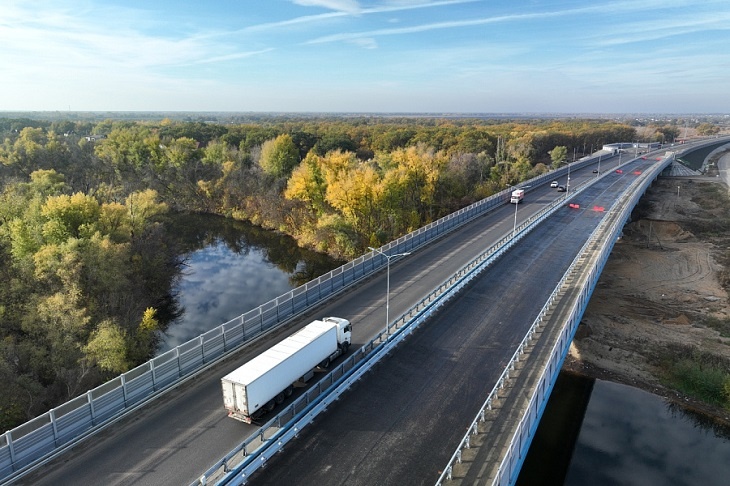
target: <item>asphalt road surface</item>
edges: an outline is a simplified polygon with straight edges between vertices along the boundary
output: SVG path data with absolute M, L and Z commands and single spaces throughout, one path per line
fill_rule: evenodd
M 583 210 L 564 208 L 531 233 L 449 304 L 434 318 L 427 322 L 326 412 L 249 480 L 249 485 L 385 485 L 434 484 L 515 350 L 558 282 L 605 213 L 593 210 L 594 206 L 609 207 L 631 180 L 631 175 L 611 174 L 576 198 Z
M 329 303 L 280 331 L 248 346 L 203 374 L 173 390 L 150 405 L 115 424 L 22 480 L 20 484 L 49 485 L 82 484 L 127 485 L 189 484 L 209 467 L 257 430 L 256 427 L 228 418 L 222 406 L 220 378 L 313 319 L 330 315 L 349 318 L 353 324 L 353 347 L 366 343 L 384 327 L 386 275 L 382 272 Z M 516 207 L 507 204 L 390 266 L 390 317 L 396 317 L 483 250 L 512 230 Z M 528 192 L 517 208 L 518 223 L 554 199 L 565 196 L 545 185 Z M 470 332 L 466 326 L 462 332 L 444 331 L 452 344 L 439 351 L 450 357 L 427 365 L 447 368 L 462 352 L 471 357 L 467 350 L 459 350 L 458 338 L 467 339 Z M 590 167 L 571 173 L 571 189 L 584 180 L 596 176 Z M 394 377 L 385 382 L 397 389 L 403 384 L 396 376 L 409 367 L 407 362 L 393 370 Z M 512 269 L 509 275 L 485 277 L 500 281 L 503 286 L 517 286 L 512 278 L 518 274 Z M 467 412 L 454 403 L 440 413 L 461 415 Z M 504 335 L 504 342 L 482 339 L 480 346 L 500 346 L 507 343 L 509 336 Z M 608 170 L 617 163 L 617 157 L 602 159 L 601 170 Z M 500 365 L 498 360 L 481 364 L 490 373 Z M 410 367 L 425 368 L 418 356 L 413 355 Z M 538 295 L 522 296 L 529 301 L 539 302 Z M 468 316 L 461 319 L 474 326 L 475 318 Z M 432 416 L 426 424 L 440 422 L 440 417 Z M 486 306 L 476 314 L 493 312 Z M 378 409 L 377 403 L 368 403 L 363 406 Z M 449 381 L 443 381 L 444 390 L 452 387 Z M 339 451 L 348 457 L 356 451 Z M 511 317 L 509 321 L 529 325 Z M 449 403 L 453 400 L 445 395 L 442 400 Z M 426 433 L 428 426 L 424 425 L 420 429 Z M 520 334 L 516 327 L 513 335 Z M 352 433 L 344 429 L 341 434 Z M 472 341 L 467 347 L 476 346 Z M 430 470 L 441 466 L 435 464 Z

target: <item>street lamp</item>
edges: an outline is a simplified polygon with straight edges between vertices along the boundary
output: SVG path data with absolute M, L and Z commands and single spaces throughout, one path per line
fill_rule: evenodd
M 386 336 L 388 335 L 389 325 L 389 290 L 390 286 L 389 281 L 389 270 L 390 262 L 391 258 L 402 256 L 406 256 L 410 255 L 410 252 L 388 255 L 380 250 L 372 247 L 368 247 L 368 249 L 374 252 L 377 252 L 387 259 L 387 280 L 386 301 L 386 305 L 385 332 Z
M 514 237 L 516 232 L 517 216 L 518 203 L 515 203 L 515 213 L 514 217 L 513 234 L 513 239 Z

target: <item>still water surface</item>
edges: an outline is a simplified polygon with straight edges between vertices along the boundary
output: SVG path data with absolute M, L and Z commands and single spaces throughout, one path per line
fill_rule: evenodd
M 517 484 L 528 485 L 726 485 L 730 484 L 730 430 L 716 425 L 701 415 L 668 402 L 660 397 L 635 388 L 604 381 L 587 379 L 561 373 L 536 435 Z
M 206 215 L 186 215 L 170 224 L 178 236 L 185 260 L 184 270 L 173 290 L 182 315 L 169 325 L 158 350 L 159 354 L 190 340 L 211 329 L 267 302 L 343 264 L 326 256 L 299 248 L 293 239 L 242 222 Z

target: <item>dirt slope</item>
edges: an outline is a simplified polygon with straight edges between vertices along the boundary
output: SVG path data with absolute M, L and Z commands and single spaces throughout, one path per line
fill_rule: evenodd
M 722 421 L 730 423 L 730 412 L 695 401 L 663 386 L 660 379 L 662 371 L 658 363 L 677 350 L 700 349 L 730 364 L 730 340 L 708 324 L 708 317 L 720 322 L 730 322 L 730 308 L 727 291 L 721 286 L 720 279 L 725 269 L 719 264 L 728 248 L 728 236 L 706 230 L 709 226 L 730 214 L 725 198 L 717 197 L 728 189 L 714 177 L 691 179 L 660 179 L 646 194 L 633 216 L 634 220 L 624 229 L 624 235 L 616 244 L 591 300 L 564 366 L 566 370 L 636 386 L 689 405 Z M 699 228 L 700 238 L 691 232 L 691 228 Z

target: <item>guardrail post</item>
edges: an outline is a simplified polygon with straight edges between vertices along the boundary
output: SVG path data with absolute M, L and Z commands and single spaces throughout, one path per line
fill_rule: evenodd
M 121 386 L 122 390 L 124 403 L 126 409 L 127 403 L 127 399 L 126 378 L 126 374 L 121 374 L 120 377 Z
M 50 409 L 49 414 L 52 426 L 54 439 L 54 443 L 57 447 L 58 432 L 55 414 L 55 409 Z
M 92 422 L 93 424 L 95 421 L 95 413 L 92 394 L 90 390 L 86 393 L 87 399 L 87 401 L 89 405 L 91 414 Z
M 153 359 L 149 361 L 150 365 L 150 369 L 152 378 L 153 389 L 156 389 L 156 382 L 157 384 L 156 375 L 156 371 L 154 363 L 154 359 Z M 178 364 L 180 371 L 180 375 L 182 375 L 180 366 L 179 357 L 179 348 L 178 350 Z
M 13 465 L 13 470 L 15 470 L 15 459 L 16 461 L 15 454 L 11 433 L 12 432 L 8 431 L 4 434 L 5 436 L 6 442 L 10 455 L 11 462 Z

